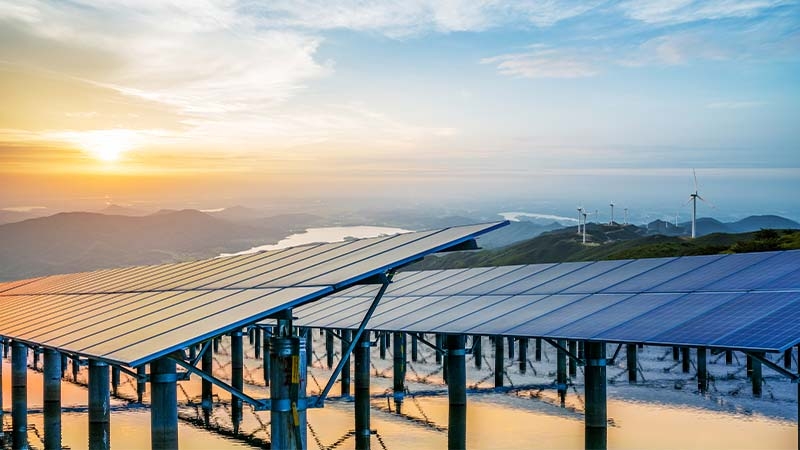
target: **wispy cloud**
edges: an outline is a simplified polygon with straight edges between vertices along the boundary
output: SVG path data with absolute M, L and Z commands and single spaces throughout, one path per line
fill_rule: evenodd
M 591 77 L 597 75 L 598 71 L 584 58 L 573 55 L 566 54 L 562 51 L 548 48 L 538 48 L 527 52 L 505 54 L 481 59 L 480 63 L 496 65 L 498 72 L 504 75 L 521 78 L 565 78 L 569 79 Z
M 704 20 L 716 20 L 730 18 L 748 18 L 755 17 L 770 9 L 794 3 L 786 0 L 750 0 L 746 1 L 732 0 L 635 0 L 626 1 L 619 5 L 624 14 L 633 19 L 652 24 L 674 24 L 694 22 Z

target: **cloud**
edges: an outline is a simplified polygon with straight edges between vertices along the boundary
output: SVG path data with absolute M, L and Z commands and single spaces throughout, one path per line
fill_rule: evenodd
M 586 58 L 567 54 L 559 50 L 545 48 L 545 49 L 538 48 L 528 52 L 504 54 L 492 57 L 481 59 L 481 64 L 492 64 L 497 66 L 498 72 L 504 75 L 520 78 L 564 78 L 569 79 L 591 77 L 597 75 L 598 71 L 589 62 Z
M 694 22 L 704 20 L 715 20 L 731 18 L 750 18 L 758 16 L 771 9 L 794 3 L 786 0 L 748 0 L 744 1 L 736 0 L 635 0 L 624 2 L 619 5 L 624 14 L 630 18 L 650 24 L 676 24 Z

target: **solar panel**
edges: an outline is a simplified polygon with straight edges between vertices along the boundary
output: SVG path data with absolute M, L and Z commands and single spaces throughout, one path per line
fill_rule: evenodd
M 650 271 L 645 272 L 617 284 L 604 290 L 604 292 L 613 293 L 639 293 L 647 291 L 651 291 L 666 292 L 660 289 L 656 290 L 655 288 L 671 280 L 679 280 L 685 275 L 701 267 L 713 264 L 724 257 L 721 255 L 703 255 L 701 256 L 683 257 L 675 259 Z
M 508 266 L 518 268 L 509 272 L 497 278 L 482 284 L 465 290 L 460 294 L 469 295 L 483 295 L 500 293 L 501 288 L 503 288 L 537 273 L 549 269 L 557 264 L 533 264 L 535 265 L 513 266 Z
M 614 261 L 600 261 L 589 264 L 545 283 L 539 285 L 523 293 L 531 294 L 551 294 L 560 293 L 580 283 L 603 277 L 606 273 L 623 266 L 630 264 L 631 260 L 618 260 Z
M 581 296 L 578 301 L 570 303 L 563 307 L 507 330 L 502 334 L 513 335 L 551 336 L 553 331 L 564 326 L 564 324 L 569 324 L 575 322 L 601 310 L 608 308 L 631 296 L 627 294 L 597 294 L 588 296 Z
M 711 345 L 730 348 L 755 349 L 759 350 L 766 349 L 774 349 L 782 351 L 800 343 L 800 302 L 797 302 L 797 293 L 782 293 L 781 295 L 787 297 L 787 305 L 768 314 L 731 333 L 714 340 Z
M 627 264 L 612 269 L 602 275 L 582 281 L 563 291 L 563 293 L 594 293 L 601 292 L 607 289 L 612 290 L 614 286 L 638 275 L 657 269 L 667 263 L 674 260 L 676 258 L 653 258 L 647 259 L 632 260 Z
M 506 294 L 515 295 L 532 290 L 534 288 L 569 274 L 570 273 L 583 268 L 593 263 L 590 262 L 579 262 L 575 263 L 563 263 L 554 265 L 543 270 L 537 270 L 529 276 L 493 291 L 492 293 L 502 295 Z
M 543 296 L 538 300 L 530 303 L 510 314 L 494 318 L 478 325 L 468 330 L 470 334 L 502 334 L 514 327 L 552 312 L 569 304 L 577 301 L 584 297 L 583 295 L 574 295 L 555 295 Z
M 800 251 L 785 251 L 783 252 L 770 252 L 766 254 L 771 256 L 744 269 L 721 278 L 703 288 L 705 290 L 747 290 L 768 287 L 774 289 L 781 289 L 781 284 L 778 280 L 796 271 L 800 271 Z M 795 287 L 800 284 L 793 283 Z
M 449 276 L 440 279 L 436 282 L 414 291 L 414 295 L 448 295 L 453 291 L 460 292 L 467 283 L 475 278 L 492 271 L 493 268 L 477 268 L 466 270 L 448 270 Z
M 667 281 L 648 290 L 650 291 L 667 292 L 689 292 L 697 290 L 715 282 L 721 278 L 727 277 L 737 273 L 748 267 L 773 256 L 775 254 L 763 253 L 750 253 L 748 254 L 737 254 L 727 255 L 712 264 L 699 267 L 681 276 L 680 278 Z
M 78 274 L 60 275 L 0 284 L 4 295 L 0 295 L 0 335 L 11 339 L 134 366 L 244 325 L 255 323 L 280 310 L 296 307 L 306 312 L 306 304 L 338 290 L 340 295 L 320 318 L 354 321 L 353 313 L 370 305 L 376 293 L 377 286 L 351 287 L 358 281 L 403 265 L 436 251 L 447 249 L 507 223 L 496 223 L 403 234 L 394 236 L 306 246 L 274 251 L 189 262 L 118 269 L 105 269 Z M 428 275 L 417 273 L 404 276 L 411 283 Z
M 466 278 L 448 286 L 433 292 L 438 295 L 451 295 L 462 294 L 467 291 L 475 289 L 480 289 L 480 286 L 484 285 L 505 276 L 518 271 L 523 266 L 504 266 L 506 267 L 484 268 L 488 270 L 470 270 Z

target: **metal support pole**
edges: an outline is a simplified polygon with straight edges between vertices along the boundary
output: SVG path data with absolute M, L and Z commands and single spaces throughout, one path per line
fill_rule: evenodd
M 585 379 L 585 449 L 607 449 L 607 413 L 606 390 L 606 354 L 605 343 L 586 342 L 585 347 L 586 354 Z
M 539 362 L 542 358 L 542 339 L 540 338 L 536 338 L 535 341 L 535 361 Z
M 79 358 L 73 358 L 72 361 L 72 381 L 76 384 L 78 380 L 78 376 L 80 369 L 80 362 Z
M 384 360 L 386 359 L 387 337 L 386 333 L 384 332 L 380 332 L 379 337 L 379 355 L 380 359 Z
M 507 338 L 508 354 L 508 358 L 512 360 L 513 361 L 515 350 L 514 345 L 515 341 L 514 337 L 508 336 Z
M 412 362 L 417 362 L 418 356 L 418 339 L 416 334 L 412 334 L 411 339 L 411 356 Z
M 371 436 L 370 423 L 370 346 L 369 333 L 365 331 L 358 342 L 354 350 L 355 366 L 355 433 L 356 449 L 361 450 L 366 450 L 370 448 L 370 440 Z
M 219 353 L 219 349 L 221 338 L 218 337 L 213 339 L 213 343 L 212 345 L 214 354 Z
M 34 347 L 33 349 L 32 347 L 32 367 L 34 370 L 38 370 L 39 362 L 40 349 Z
M 482 337 L 479 335 L 473 335 L 472 340 L 473 338 L 473 344 L 472 349 L 474 361 L 475 368 L 479 370 L 482 368 L 482 361 L 483 357 L 482 352 Z
M 579 360 L 584 360 L 585 358 L 585 346 L 584 341 L 579 341 L 578 344 L 578 351 L 577 355 Z
M 313 367 L 313 329 L 309 328 L 306 328 L 306 334 L 305 332 L 306 342 L 306 363 L 307 367 Z M 269 352 L 268 347 L 269 340 L 265 337 L 265 356 L 267 356 Z
M 349 349 L 349 344 L 352 339 L 352 330 L 346 329 L 342 329 L 341 332 L 342 339 L 341 344 L 341 351 L 343 356 L 347 355 L 343 364 L 340 379 L 340 395 L 343 397 L 349 397 L 351 394 L 351 377 L 350 356 L 347 354 Z
M 704 347 L 699 347 L 696 349 L 697 355 L 697 373 L 698 389 L 700 393 L 706 393 L 708 388 L 707 352 L 707 349 Z
M 208 380 L 202 378 L 201 385 L 201 402 L 203 413 L 204 424 L 207 428 L 210 424 L 210 419 L 213 408 L 213 384 Z M 213 355 L 211 349 L 207 349 L 202 355 L 201 364 L 201 370 L 209 375 L 213 375 Z
M 62 353 L 60 356 L 61 377 L 61 379 L 65 378 L 66 368 L 68 363 L 68 359 L 67 355 Z
M 790 370 L 792 367 L 792 354 L 793 348 L 788 348 L 790 349 L 785 350 L 783 357 L 784 367 L 785 368 Z
M 12 436 L 13 448 L 18 449 L 28 449 L 27 434 L 27 347 L 23 344 L 15 341 L 12 346 Z
M 262 336 L 261 338 L 262 330 L 256 327 L 254 330 L 254 346 L 255 358 L 260 360 L 261 356 Z
M 443 340 L 442 335 L 437 333 L 436 335 L 435 333 L 435 345 L 437 349 L 436 353 L 435 354 L 435 363 L 437 364 L 441 364 L 442 362 L 442 354 L 437 350 L 443 348 Z
M 466 412 L 467 408 L 466 389 L 465 335 L 447 335 L 447 364 L 449 368 L 448 396 L 449 400 L 448 433 L 448 449 L 466 449 Z
M 748 378 L 752 378 L 753 368 L 754 359 L 748 354 L 747 356 L 746 354 L 746 374 Z
M 61 450 L 61 354 L 55 350 L 49 349 L 44 350 L 44 384 L 43 389 L 44 411 L 44 442 L 46 450 Z
M 306 385 L 305 342 L 304 338 L 292 335 L 291 325 L 280 326 L 280 321 L 276 335 L 272 340 L 270 349 L 271 363 L 272 367 L 270 387 L 271 439 L 271 447 L 277 449 L 290 449 L 297 450 L 306 448 L 307 410 Z M 290 320 L 284 320 L 288 325 Z
M 231 345 L 231 386 L 240 391 L 243 391 L 243 334 L 241 330 L 237 330 L 230 333 Z M 238 397 L 231 395 L 231 417 L 233 426 L 234 434 L 238 434 L 239 428 L 242 418 L 242 400 Z
M 109 380 L 109 368 L 106 362 L 90 359 L 89 366 L 89 448 L 106 450 L 110 448 L 110 403 Z
M 118 390 L 120 383 L 120 369 L 114 365 L 111 369 L 111 378 L 112 394 L 117 397 Z
M 626 344 L 626 359 L 629 383 L 633 384 L 637 383 L 637 352 L 638 350 L 636 344 Z
M 404 397 L 405 389 L 406 363 L 406 338 L 404 333 L 399 332 L 395 332 L 393 338 L 393 396 L 397 414 L 401 412 L 402 405 Z
M 574 379 L 577 375 L 577 361 L 573 358 L 569 358 L 568 361 L 569 377 Z M 577 341 L 568 341 L 567 350 L 573 355 L 575 355 L 577 351 Z
M 495 386 L 496 388 L 503 387 L 504 383 L 505 366 L 504 365 L 504 341 L 502 336 L 494 336 L 495 350 L 495 357 L 494 372 Z
M 137 402 L 142 403 L 144 395 L 146 391 L 146 382 L 143 380 L 146 375 L 146 367 L 143 365 L 136 367 L 137 375 Z
M 725 351 L 725 361 L 726 365 L 732 365 L 733 363 L 733 352 L 729 350 Z
M 682 369 L 683 373 L 689 373 L 690 371 L 690 348 L 688 347 L 683 347 L 681 348 L 682 358 Z
M 519 338 L 519 349 L 518 356 L 519 370 L 521 374 L 525 374 L 527 369 L 527 356 L 528 338 Z
M 752 361 L 752 374 L 751 378 L 753 397 L 760 398 L 762 394 L 762 385 L 763 381 L 762 376 L 762 363 L 758 360 L 754 358 L 750 358 Z M 764 357 L 764 353 L 758 353 L 759 356 Z
M 334 336 L 330 330 L 326 330 L 325 340 L 326 356 L 326 364 L 328 369 L 333 368 L 334 354 Z
M 680 359 L 680 348 L 677 346 L 673 346 L 672 349 L 672 355 L 673 361 L 679 361 Z
M 168 358 L 160 358 L 150 363 L 151 371 L 151 448 L 161 450 L 178 449 L 178 443 L 177 383 L 176 366 L 174 361 Z
M 565 340 L 558 340 L 559 348 L 557 348 L 557 374 L 556 385 L 561 406 L 565 407 L 565 402 L 567 387 L 567 361 L 566 353 L 561 348 L 565 348 L 567 344 Z
M 5 350 L 5 345 L 7 340 L 0 338 L 0 404 L 0 441 L 3 441 L 5 435 L 3 430 L 4 426 L 4 409 L 3 386 L 3 368 L 2 359 L 8 356 Z
M 263 335 L 263 376 L 266 388 L 270 386 L 271 359 L 270 355 L 271 343 L 271 334 L 264 332 Z M 307 331 L 306 343 L 307 366 L 310 367 L 312 359 L 311 356 L 311 350 L 308 345 L 308 342 L 311 342 L 311 331 L 310 327 Z M 269 331 L 273 331 L 271 327 Z
M 255 333 L 254 335 L 255 328 L 249 328 L 247 333 L 248 337 L 248 342 L 250 346 L 253 346 L 254 345 L 255 337 Z

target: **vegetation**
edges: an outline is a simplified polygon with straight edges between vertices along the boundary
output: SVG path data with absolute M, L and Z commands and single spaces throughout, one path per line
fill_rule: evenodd
M 625 227 L 590 224 L 587 230 L 587 244 L 583 244 L 574 227 L 549 232 L 528 240 L 497 249 L 455 253 L 442 256 L 431 256 L 409 267 L 409 270 L 455 268 L 556 262 L 666 257 L 800 249 L 800 230 L 775 230 L 767 229 L 755 232 L 734 234 L 728 233 L 715 233 L 692 240 L 684 237 L 672 237 L 659 235 L 643 236 L 639 228 L 631 226 Z

